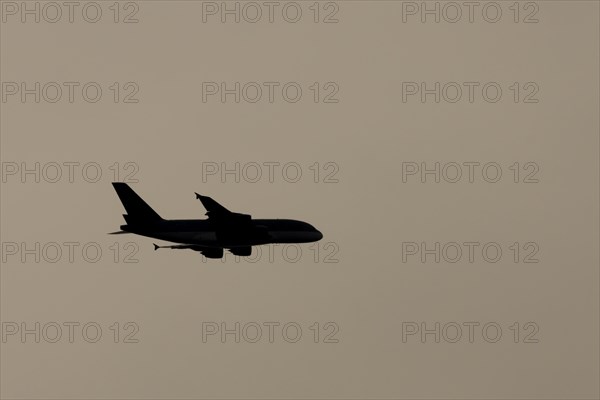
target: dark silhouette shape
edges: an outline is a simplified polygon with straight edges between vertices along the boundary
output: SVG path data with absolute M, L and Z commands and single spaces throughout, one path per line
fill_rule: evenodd
M 231 212 L 211 198 L 195 193 L 196 199 L 200 200 L 206 210 L 207 219 L 201 220 L 166 220 L 162 218 L 139 196 L 126 184 L 126 183 L 114 182 L 112 184 L 116 191 L 127 212 L 123 216 L 127 224 L 119 227 L 123 230 L 111 234 L 131 233 L 182 244 L 178 245 L 161 246 L 154 244 L 154 251 L 160 248 L 181 249 L 190 249 L 201 253 L 208 258 L 222 258 L 225 249 L 238 256 L 250 256 L 252 252 L 252 246 L 274 243 L 305 243 L 314 242 L 322 239 L 323 235 L 311 225 L 301 221 L 285 219 L 252 219 L 251 215 Z

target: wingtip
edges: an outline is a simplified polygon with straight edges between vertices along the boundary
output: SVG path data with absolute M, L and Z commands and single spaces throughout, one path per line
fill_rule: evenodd
M 201 199 L 202 196 L 198 193 L 196 192 L 194 192 L 196 196 L 196 199 Z
M 155 252 L 159 247 L 157 244 L 153 243 L 154 248 Z

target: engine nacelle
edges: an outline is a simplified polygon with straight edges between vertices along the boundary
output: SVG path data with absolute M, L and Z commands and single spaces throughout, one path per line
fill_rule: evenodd
M 215 248 L 213 249 L 204 249 L 200 252 L 207 258 L 214 259 L 219 259 L 223 258 L 224 252 L 222 248 Z
M 247 257 L 251 255 L 252 253 L 252 247 L 250 246 L 246 246 L 248 247 L 238 247 L 230 249 L 229 251 L 233 254 L 237 256 Z

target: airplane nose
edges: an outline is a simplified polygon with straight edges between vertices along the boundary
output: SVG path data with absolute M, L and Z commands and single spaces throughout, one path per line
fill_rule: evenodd
M 320 231 L 316 230 L 315 235 L 316 239 L 315 240 L 317 241 L 322 239 L 323 238 L 323 234 Z

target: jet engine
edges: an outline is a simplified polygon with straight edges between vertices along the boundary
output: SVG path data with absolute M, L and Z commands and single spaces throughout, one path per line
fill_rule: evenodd
M 212 248 L 208 249 L 204 249 L 200 252 L 207 258 L 214 259 L 218 259 L 223 258 L 223 256 L 224 252 L 222 248 Z
M 248 247 L 238 247 L 230 249 L 229 251 L 233 254 L 237 256 L 247 257 L 251 255 L 252 253 L 252 247 L 250 246 L 246 246 Z

